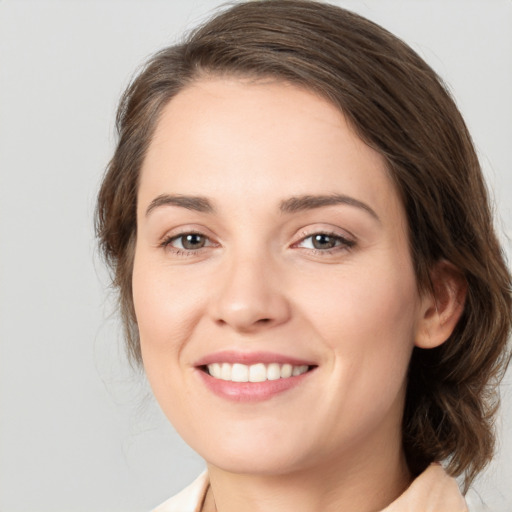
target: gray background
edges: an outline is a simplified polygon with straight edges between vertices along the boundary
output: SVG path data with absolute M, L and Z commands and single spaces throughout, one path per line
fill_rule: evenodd
M 0 512 L 146 511 L 187 484 L 203 467 L 202 461 L 182 443 L 153 402 L 143 378 L 127 366 L 122 350 L 122 341 L 105 270 L 97 257 L 92 226 L 95 193 L 114 144 L 114 113 L 118 97 L 135 69 L 150 53 L 170 43 L 209 14 L 219 1 L 106 0 L 100 1 L 0 0 Z M 512 161 L 512 4 L 511 0 L 384 0 L 348 1 L 337 2 L 373 19 L 409 42 L 442 76 L 452 88 L 472 132 L 497 203 L 497 220 L 508 254 L 511 247 L 505 236 L 511 233 Z M 511 373 L 503 387 L 504 406 L 499 424 L 501 438 L 499 455 L 477 484 L 478 495 L 496 512 L 511 512 L 512 503 L 512 381 Z M 479 501 L 475 491 L 470 501 Z

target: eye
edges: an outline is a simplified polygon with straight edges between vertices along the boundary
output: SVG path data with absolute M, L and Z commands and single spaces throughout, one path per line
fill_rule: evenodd
M 167 247 L 171 247 L 178 250 L 192 251 L 202 249 L 202 248 L 214 245 L 209 238 L 202 234 L 198 233 L 182 233 L 182 234 L 175 236 L 169 238 L 164 241 L 163 245 Z
M 295 245 L 298 247 L 315 250 L 323 251 L 327 251 L 338 248 L 349 248 L 354 246 L 355 242 L 347 239 L 339 235 L 331 233 L 315 233 L 305 237 Z

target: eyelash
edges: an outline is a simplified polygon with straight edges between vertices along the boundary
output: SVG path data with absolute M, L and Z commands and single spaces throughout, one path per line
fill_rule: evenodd
M 200 232 L 194 231 L 187 231 L 174 235 L 168 236 L 161 242 L 160 246 L 165 249 L 169 250 L 178 256 L 190 256 L 197 255 L 200 250 L 209 247 L 213 247 L 217 245 L 212 242 L 210 238 Z M 177 240 L 182 239 L 190 235 L 204 238 L 206 245 L 196 249 L 189 249 L 174 247 L 171 244 Z M 182 245 L 183 247 L 183 240 Z
M 347 238 L 337 233 L 325 231 L 318 231 L 310 234 L 304 233 L 302 234 L 302 238 L 297 242 L 292 245 L 295 247 L 300 248 L 299 246 L 307 240 L 317 236 L 322 236 L 332 238 L 337 245 L 327 249 L 309 248 L 305 248 L 314 254 L 323 256 L 327 255 L 331 255 L 338 252 L 348 251 L 355 247 L 356 243 L 355 241 Z
M 176 235 L 172 235 L 167 237 L 161 242 L 160 246 L 165 249 L 169 250 L 178 256 L 184 256 L 184 257 L 197 255 L 203 249 L 218 246 L 208 237 L 201 232 L 193 231 L 188 231 Z M 322 236 L 332 238 L 336 245 L 333 247 L 325 249 L 311 248 L 302 248 L 311 252 L 316 255 L 330 255 L 338 252 L 351 250 L 356 244 L 356 242 L 333 232 L 319 231 L 309 234 L 303 233 L 301 239 L 293 244 L 292 247 L 301 248 L 300 244 L 304 243 L 306 240 L 311 239 L 316 236 Z M 204 238 L 206 244 L 196 249 L 189 249 L 174 247 L 171 243 L 192 235 Z M 181 245 L 183 246 L 183 240 Z

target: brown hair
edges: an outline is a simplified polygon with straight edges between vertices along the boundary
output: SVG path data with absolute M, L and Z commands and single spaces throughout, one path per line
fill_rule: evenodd
M 123 95 L 117 115 L 118 144 L 103 181 L 98 200 L 96 226 L 101 248 L 113 272 L 113 284 L 118 288 L 129 353 L 135 362 L 142 362 L 133 304 L 131 283 L 136 229 L 136 207 L 139 173 L 161 111 L 168 101 L 188 84 L 206 75 L 225 75 L 255 78 L 268 77 L 296 84 L 321 95 L 341 109 L 361 138 L 386 158 L 389 170 L 403 201 L 408 218 L 411 252 L 420 291 L 430 290 L 430 271 L 441 258 L 450 262 L 465 276 L 468 288 L 464 312 L 452 336 L 441 346 L 432 350 L 415 349 L 411 360 L 403 425 L 403 442 L 411 472 L 418 474 L 430 461 L 447 460 L 450 474 L 465 474 L 467 486 L 493 455 L 494 441 L 493 420 L 498 402 L 497 386 L 508 362 L 507 340 L 511 321 L 510 277 L 493 226 L 487 193 L 470 135 L 458 110 L 439 77 L 411 48 L 382 28 L 356 14 L 331 5 L 304 0 L 259 0 L 234 5 L 197 29 L 181 44 L 164 49 L 152 57 Z

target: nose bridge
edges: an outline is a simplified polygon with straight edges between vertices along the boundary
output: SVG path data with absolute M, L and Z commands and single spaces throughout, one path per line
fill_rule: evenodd
M 237 330 L 245 331 L 257 329 L 263 326 L 276 325 L 286 321 L 290 313 L 284 290 L 280 286 L 280 273 L 277 262 L 268 249 L 260 247 L 233 248 L 225 258 L 222 271 L 219 275 L 220 279 L 218 291 L 213 308 L 215 319 L 218 323 L 228 325 Z

